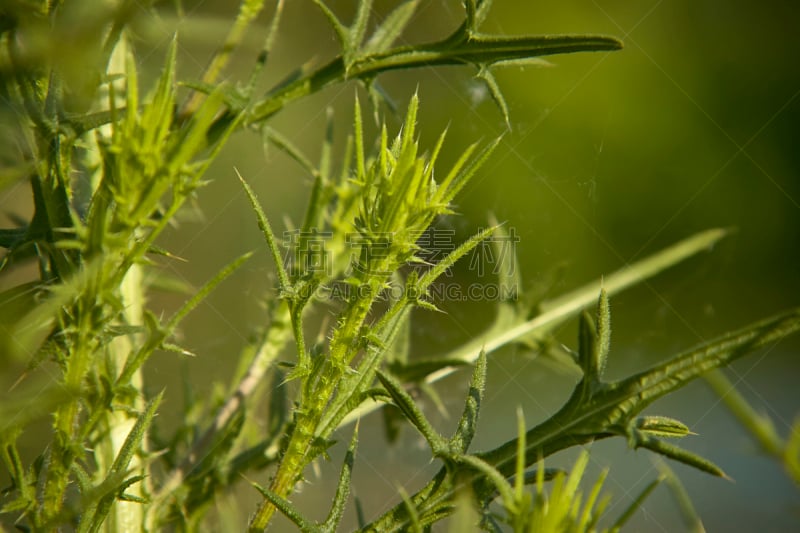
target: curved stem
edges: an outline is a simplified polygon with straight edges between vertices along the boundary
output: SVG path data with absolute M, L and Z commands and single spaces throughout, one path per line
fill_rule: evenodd
M 340 55 L 314 72 L 282 86 L 254 106 L 246 122 L 253 123 L 264 121 L 279 111 L 290 102 L 318 91 L 332 84 L 350 79 L 369 79 L 384 71 L 432 66 L 474 64 L 490 64 L 499 62 L 558 54 L 588 51 L 611 51 L 621 49 L 622 43 L 614 37 L 586 35 L 531 36 L 510 38 L 501 38 L 488 36 L 467 38 L 463 35 L 463 29 L 459 29 L 450 37 L 444 40 L 423 45 L 398 47 L 380 54 L 369 55 L 358 59 L 348 66 Z

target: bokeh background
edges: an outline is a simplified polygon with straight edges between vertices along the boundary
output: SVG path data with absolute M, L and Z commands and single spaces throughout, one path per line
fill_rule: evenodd
M 489 212 L 513 227 L 521 239 L 517 247 L 525 291 L 554 296 L 617 269 L 699 230 L 729 226 L 737 231 L 708 252 L 612 299 L 613 343 L 609 374 L 619 378 L 698 343 L 798 304 L 800 297 L 800 70 L 796 65 L 800 44 L 800 3 L 789 1 L 750 2 L 745 0 L 535 1 L 496 0 L 483 31 L 506 33 L 605 33 L 624 40 L 623 51 L 549 57 L 549 66 L 497 69 L 496 76 L 510 107 L 511 127 L 491 161 L 457 201 L 460 217 L 441 222 L 461 240 L 486 224 Z M 198 196 L 202 216 L 176 226 L 161 244 L 188 262 L 168 268 L 197 287 L 235 256 L 255 248 L 260 252 L 184 323 L 182 343 L 199 355 L 187 361 L 166 353 L 149 362 L 146 378 L 151 391 L 168 387 L 161 422 L 180 416 L 181 383 L 187 378 L 197 396 L 212 394 L 213 382 L 231 378 L 239 349 L 267 317 L 262 302 L 274 285 L 273 270 L 247 202 L 235 178 L 234 165 L 253 185 L 278 228 L 301 219 L 311 180 L 280 151 L 265 148 L 256 133 L 240 131 L 209 174 L 210 183 Z M 695 383 L 647 410 L 684 420 L 696 434 L 681 444 L 717 462 L 735 481 L 719 480 L 673 463 L 709 531 L 787 531 L 800 529 L 800 493 L 777 464 L 763 455 L 704 383 Z M 471 67 L 449 67 L 387 74 L 379 81 L 402 109 L 415 89 L 421 97 L 420 128 L 423 146 L 449 126 L 443 164 L 453 161 L 466 144 L 505 132 L 505 121 Z M 555 412 L 566 398 L 577 376 L 522 348 L 506 348 L 491 355 L 487 399 L 474 449 L 490 448 L 514 437 L 516 407 L 523 408 L 529 426 Z M 158 73 L 171 34 L 179 30 L 181 77 L 196 79 L 225 32 L 235 6 L 226 0 L 184 1 L 181 14 L 167 1 L 139 26 L 136 46 L 151 79 Z M 363 420 L 354 491 L 372 517 L 398 502 L 398 486 L 411 494 L 436 470 L 418 437 L 407 427 L 396 445 L 386 445 L 379 416 Z M 796 337 L 739 362 L 727 373 L 756 408 L 770 415 L 784 436 L 800 410 L 797 382 L 800 342 Z M 332 31 L 310 1 L 291 0 L 263 83 L 266 88 L 308 59 L 321 65 L 338 50 Z M 270 124 L 316 159 L 324 132 L 326 108 L 335 110 L 337 148 L 350 130 L 354 95 L 366 96 L 354 83 L 330 88 L 279 113 Z M 479 335 L 493 317 L 491 302 L 440 302 L 447 314 L 415 313 L 413 354 L 433 355 Z M 588 480 L 593 481 L 603 467 L 611 467 L 605 489 L 614 496 L 609 515 L 615 517 L 658 473 L 649 452 L 628 450 L 622 438 L 593 444 Z M 459 0 L 423 0 L 404 40 L 414 43 L 443 37 L 455 28 L 463 14 Z M 679 531 L 685 528 L 673 497 L 662 485 L 631 521 L 630 531 Z M 322 464 L 296 501 L 316 515 L 330 502 L 342 451 L 336 449 L 333 464 Z M 243 524 L 259 497 L 246 487 L 223 502 L 218 524 Z M 250 34 L 229 75 L 243 81 L 261 45 L 271 7 Z M 448 407 L 458 414 L 468 376 L 460 372 L 437 387 Z M 571 322 L 557 332 L 559 341 L 574 349 L 576 328 Z M 354 12 L 353 0 L 329 2 L 345 21 Z M 548 466 L 570 466 L 574 452 L 553 457 Z M 377 21 L 397 2 L 375 1 Z M 431 415 L 444 429 L 455 424 L 428 405 Z M 180 300 L 160 296 L 153 304 L 171 308 Z M 472 274 L 463 266 L 455 276 L 467 284 Z M 352 508 L 345 519 L 355 524 Z

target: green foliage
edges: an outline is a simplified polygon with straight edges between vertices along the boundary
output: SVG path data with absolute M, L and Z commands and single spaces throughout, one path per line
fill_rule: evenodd
M 689 381 L 755 350 L 765 347 L 800 329 L 800 310 L 794 310 L 718 338 L 686 352 L 650 369 L 621 380 L 610 382 L 603 381 L 597 370 L 607 355 L 609 328 L 609 308 L 605 293 L 601 292 L 598 305 L 597 328 L 589 314 L 582 317 L 579 360 L 582 364 L 583 377 L 564 406 L 544 422 L 522 433 L 520 437 L 491 450 L 475 455 L 449 455 L 436 446 L 439 440 L 430 438 L 429 422 L 419 419 L 422 415 L 407 407 L 400 407 L 402 411 L 428 440 L 433 453 L 450 460 L 429 484 L 410 499 L 410 503 L 399 505 L 372 524 L 375 530 L 399 530 L 409 523 L 408 506 L 413 506 L 416 519 L 423 524 L 435 521 L 452 512 L 451 502 L 458 483 L 463 483 L 463 476 L 467 474 L 478 502 L 484 506 L 489 504 L 498 490 L 508 509 L 517 509 L 510 485 L 504 480 L 509 476 L 524 477 L 524 470 L 543 458 L 567 448 L 601 439 L 617 436 L 626 438 L 632 448 L 642 447 L 716 476 L 724 477 L 722 470 L 708 460 L 656 437 L 683 437 L 690 433 L 683 423 L 664 417 L 636 417 L 642 410 L 658 398 L 679 388 Z M 397 392 L 389 392 L 396 402 Z
M 375 79 L 386 71 L 462 64 L 475 68 L 508 124 L 510 111 L 492 69 L 553 54 L 620 49 L 618 39 L 592 35 L 491 35 L 480 32 L 492 1 L 465 0 L 463 21 L 449 37 L 414 45 L 397 45 L 422 2 L 400 1 L 381 22 L 373 23 L 372 0 L 359 0 L 349 26 L 323 0 L 311 0 L 331 25 L 342 49 L 334 59 L 315 70 L 302 69 L 264 94 L 256 94 L 257 82 L 271 55 L 285 1 L 243 0 L 233 24 L 200 80 L 178 80 L 178 36 L 172 40 L 161 71 L 146 96 L 140 85 L 139 58 L 128 46 L 139 3 L 99 4 L 95 14 L 78 2 L 13 2 L 0 10 L 0 96 L 19 120 L 9 126 L 25 145 L 0 177 L 3 188 L 26 180 L 33 199 L 33 213 L 15 227 L 0 230 L 0 243 L 5 249 L 0 275 L 31 264 L 31 277 L 0 293 L 1 370 L 25 368 L 0 403 L 0 457 L 11 486 L 2 492 L 1 514 L 27 530 L 127 531 L 204 530 L 207 511 L 248 474 L 275 468 L 268 487 L 252 483 L 264 500 L 250 519 L 250 531 L 264 531 L 278 509 L 302 531 L 336 531 L 348 507 L 359 429 L 354 429 L 329 512 L 322 521 L 304 516 L 292 502 L 308 464 L 329 458 L 334 431 L 374 410 L 383 408 L 390 440 L 403 419 L 422 435 L 442 469 L 416 494 L 399 493 L 397 505 L 382 516 L 366 516 L 355 501 L 364 530 L 422 530 L 455 513 L 454 527 L 507 525 L 516 531 L 587 531 L 597 529 L 607 501 L 601 495 L 604 473 L 584 497 L 579 488 L 589 456 L 583 451 L 569 474 L 544 469 L 544 459 L 559 451 L 602 438 L 623 437 L 632 448 L 643 448 L 718 476 L 725 476 L 716 464 L 662 439 L 690 436 L 689 426 L 668 417 L 641 414 L 645 407 L 696 378 L 800 330 L 800 311 L 794 310 L 718 338 L 628 378 L 606 382 L 603 371 L 612 355 L 610 296 L 712 246 L 727 233 L 723 229 L 702 232 L 591 284 L 533 306 L 520 291 L 497 305 L 496 318 L 479 343 L 467 343 L 438 358 L 411 357 L 410 313 L 438 312 L 433 283 L 490 236 L 508 237 L 505 228 L 494 220 L 433 264 L 426 263 L 420 238 L 439 218 L 453 215 L 453 201 L 490 158 L 502 138 L 466 146 L 448 170 L 438 161 L 446 133 L 427 151 L 418 138 L 419 97 L 411 96 L 401 128 L 392 139 L 385 124 L 374 141 L 366 137 L 359 100 L 339 173 L 335 171 L 331 112 L 318 165 L 268 123 L 285 106 L 335 83 L 356 80 L 365 85 L 378 118 L 385 95 Z M 155 414 L 170 392 L 151 395 L 141 370 L 154 356 L 194 355 L 176 343 L 180 323 L 251 256 L 248 252 L 224 266 L 166 320 L 147 305 L 157 277 L 176 256 L 160 247 L 157 240 L 208 181 L 208 169 L 236 130 L 258 130 L 265 143 L 289 154 L 314 180 L 295 251 L 305 249 L 314 235 L 331 234 L 327 246 L 335 259 L 329 269 L 308 268 L 297 255 L 284 267 L 278 237 L 249 182 L 235 168 L 277 271 L 278 292 L 266 296 L 269 321 L 241 351 L 235 379 L 210 398 L 198 398 L 187 385 L 183 422 L 172 428 L 159 424 Z M 578 350 L 572 362 L 583 374 L 566 404 L 548 420 L 528 429 L 520 412 L 518 437 L 484 453 L 471 451 L 484 398 L 490 353 L 509 343 L 544 343 L 556 325 L 578 315 Z M 445 437 L 425 415 L 413 393 L 418 389 L 435 396 L 433 383 L 467 365 L 473 373 L 455 433 Z M 265 5 L 273 6 L 264 44 L 245 83 L 235 86 L 218 81 Z M 796 478 L 798 439 L 780 442 L 771 427 L 731 399 L 732 406 L 772 455 L 779 455 Z M 310 313 L 324 307 L 334 316 L 333 325 L 314 342 L 306 338 Z M 50 423 L 46 442 L 34 452 L 20 449 L 20 437 L 44 418 Z M 500 286 L 521 289 L 516 257 L 504 258 L 516 268 L 500 269 Z M 348 290 L 338 307 L 322 302 L 317 290 L 338 284 Z M 659 482 L 655 479 L 610 528 L 618 530 Z M 57 49 L 77 14 L 86 17 L 64 53 Z M 266 403 L 267 426 L 255 423 L 254 406 Z M 277 361 L 294 340 L 292 361 Z M 584 310 L 597 300 L 595 316 Z

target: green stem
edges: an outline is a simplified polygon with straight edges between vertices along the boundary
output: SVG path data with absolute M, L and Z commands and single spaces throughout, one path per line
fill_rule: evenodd
M 441 41 L 424 45 L 399 47 L 379 54 L 374 54 L 359 58 L 347 67 L 342 57 L 338 57 L 309 75 L 300 78 L 280 88 L 254 107 L 248 123 L 260 122 L 269 118 L 290 102 L 318 91 L 330 85 L 349 79 L 369 79 L 380 73 L 391 70 L 448 65 L 488 64 L 505 61 L 565 53 L 588 51 L 611 51 L 620 49 L 622 45 L 616 38 L 601 36 L 571 35 L 539 36 L 504 39 L 491 37 L 467 38 L 461 27 L 451 36 Z
M 358 299 L 348 308 L 342 321 L 343 326 L 337 330 L 331 342 L 329 362 L 320 373 L 316 382 L 310 381 L 301 386 L 301 396 L 296 414 L 295 425 L 285 452 L 270 486 L 270 491 L 285 500 L 290 495 L 309 460 L 309 454 L 317 437 L 316 430 L 323 418 L 325 409 L 339 384 L 352 357 L 358 350 L 361 329 L 383 280 L 373 279 L 365 286 L 369 287 L 367 294 L 359 295 Z M 249 526 L 249 532 L 256 532 L 265 530 L 277 508 L 270 501 L 265 499 L 258 509 Z M 315 376 L 311 375 L 304 378 L 313 380 Z
M 322 388 L 319 392 L 319 396 L 312 397 L 310 404 L 301 405 L 301 410 L 296 412 L 296 423 L 291 435 L 286 451 L 270 486 L 270 491 L 284 499 L 294 490 L 295 485 L 307 463 L 306 458 L 313 442 L 317 423 L 321 418 L 324 407 L 329 397 L 322 395 L 332 393 L 334 380 L 324 382 L 329 385 Z M 264 531 L 269 523 L 276 509 L 272 503 L 265 499 L 258 509 L 249 526 L 249 531 L 252 533 Z
M 43 522 L 48 523 L 56 520 L 62 509 L 66 490 L 70 476 L 70 468 L 73 461 L 73 450 L 77 445 L 76 438 L 79 432 L 78 420 L 80 412 L 79 397 L 72 397 L 57 410 L 54 421 L 55 434 L 44 492 L 43 511 Z M 74 342 L 74 349 L 67 359 L 64 380 L 66 389 L 75 391 L 81 390 L 81 385 L 87 371 L 94 344 L 91 321 L 91 302 L 87 302 L 88 298 L 82 298 L 72 310 L 78 317 L 78 335 Z M 86 294 L 94 295 L 93 291 L 87 290 Z

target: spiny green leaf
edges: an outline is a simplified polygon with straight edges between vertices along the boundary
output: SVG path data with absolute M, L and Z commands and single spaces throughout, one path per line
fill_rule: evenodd
M 167 323 L 166 328 L 169 331 L 173 331 L 181 321 L 187 315 L 209 295 L 217 286 L 234 272 L 252 256 L 252 252 L 248 252 L 243 254 L 222 269 L 196 292 L 194 296 L 185 302 L 173 315 Z
M 290 502 L 276 494 L 267 488 L 261 486 L 253 481 L 252 486 L 261 493 L 263 497 L 271 503 L 299 528 L 304 533 L 319 533 L 321 530 L 309 520 L 306 519 Z
M 235 169 L 237 175 L 249 199 L 255 213 L 257 217 L 259 226 L 264 236 L 276 267 L 281 290 L 286 291 L 290 290 L 290 284 L 289 277 L 283 265 L 280 249 L 268 219 L 255 194 L 239 172 Z
M 124 473 L 128 466 L 133 456 L 140 448 L 146 433 L 150 426 L 158 408 L 163 398 L 164 392 L 162 391 L 155 397 L 149 401 L 144 411 L 140 414 L 122 446 L 110 469 L 109 476 Z
M 386 372 L 378 370 L 376 374 L 380 382 L 391 396 L 395 404 L 403 413 L 409 422 L 416 427 L 429 444 L 434 455 L 439 455 L 448 451 L 448 443 L 433 427 L 410 396 L 403 388 L 401 384 L 392 376 Z
M 490 157 L 502 139 L 502 135 L 486 145 L 478 153 L 469 163 L 454 176 L 448 184 L 448 178 L 442 184 L 439 190 L 442 191 L 440 201 L 446 204 L 449 204 Z
M 592 364 L 598 379 L 602 379 L 608 359 L 610 349 L 611 327 L 611 320 L 609 299 L 607 291 L 601 288 L 597 309 L 597 323 L 596 338 L 592 355 Z
M 192 357 L 196 357 L 197 354 L 187 349 L 173 343 L 163 342 L 160 346 L 160 348 L 166 351 L 177 353 L 181 355 Z
M 597 334 L 596 327 L 593 320 L 588 311 L 583 311 L 580 315 L 578 328 L 579 332 L 578 357 L 582 369 L 584 374 L 584 383 L 591 386 L 598 382 L 599 378 L 597 374 L 597 369 L 594 364 L 593 357 L 595 350 L 595 345 Z
M 10 499 L 0 508 L 0 514 L 9 514 L 18 511 L 24 511 L 33 508 L 37 503 L 34 498 L 26 498 L 20 495 L 16 498 Z
M 481 68 L 476 77 L 482 80 L 485 84 L 493 100 L 502 113 L 507 129 L 511 129 L 510 116 L 509 109 L 501 90 L 494 76 L 489 68 Z
M 477 0 L 477 8 L 474 19 L 475 21 L 475 29 L 477 30 L 479 25 L 482 24 L 488 14 L 494 0 Z
M 656 437 L 682 437 L 693 434 L 686 425 L 678 420 L 669 417 L 648 415 L 636 418 L 633 425 L 634 429 Z
M 331 509 L 326 519 L 321 528 L 325 532 L 335 532 L 338 528 L 350 493 L 351 477 L 358 440 L 358 425 L 356 425 L 345 457 L 336 491 Z
M 171 125 L 175 98 L 175 72 L 177 52 L 177 34 L 171 41 L 163 69 L 151 101 L 146 105 L 141 113 L 141 119 L 136 117 L 137 107 L 130 108 L 132 102 L 128 102 L 129 109 L 134 115 L 128 114 L 128 127 L 132 127 L 136 124 L 141 124 L 144 130 L 141 134 L 141 141 L 144 147 L 157 149 L 165 139 Z M 132 132 L 129 138 L 133 138 L 137 135 Z M 131 82 L 129 79 L 128 86 L 130 91 Z
M 247 105 L 249 100 L 247 95 L 237 88 L 232 86 L 227 87 L 214 83 L 207 83 L 202 81 L 192 80 L 186 80 L 179 83 L 180 86 L 186 87 L 202 94 L 209 95 L 222 88 L 223 101 L 230 109 L 238 111 L 244 110 Z
M 605 290 L 601 289 L 597 307 L 597 326 L 587 311 L 582 312 L 579 323 L 579 359 L 584 375 L 583 385 L 589 391 L 601 383 L 607 360 L 610 347 L 610 312 L 608 296 Z
M 642 447 L 664 456 L 706 472 L 712 475 L 729 479 L 722 469 L 709 460 L 689 451 L 668 442 L 645 435 L 640 433 L 635 439 L 635 447 Z
M 361 182 L 366 182 L 366 170 L 364 151 L 363 124 L 361 113 L 361 106 L 358 98 L 356 95 L 354 110 L 354 132 L 355 152 L 354 156 L 356 165 L 356 179 Z
M 127 502 L 135 503 L 143 505 L 150 503 L 150 499 L 141 497 L 127 493 L 123 492 L 117 495 L 120 501 Z
M 389 48 L 403 32 L 413 16 L 420 0 L 408 0 L 397 7 L 387 16 L 381 24 L 374 32 L 362 49 L 362 54 L 369 55 L 383 52 Z
M 282 18 L 283 9 L 285 4 L 285 0 L 277 0 L 270 25 L 263 45 L 262 50 L 257 59 L 248 83 L 246 92 L 248 97 L 252 98 L 258 79 L 259 75 L 268 62 Z
M 458 177 L 463 174 L 462 169 L 469 162 L 473 152 L 477 147 L 479 143 L 473 143 L 463 150 L 462 153 L 445 178 L 438 185 L 433 202 L 447 205 L 453 199 L 454 195 L 449 194 L 451 188 L 459 181 Z
M 177 260 L 183 262 L 187 262 L 187 260 L 179 256 L 174 255 L 168 250 L 160 246 L 151 244 L 147 250 L 147 253 L 161 256 Z
M 410 147 L 415 143 L 415 133 L 417 121 L 417 117 L 419 108 L 419 99 L 418 94 L 416 91 L 410 99 L 405 118 L 403 123 L 403 127 L 400 138 L 401 140 L 401 153 L 405 152 Z M 416 155 L 415 151 L 411 154 Z M 399 161 L 397 166 L 400 166 Z
M 84 468 L 77 462 L 75 462 L 70 466 L 70 470 L 75 477 L 79 489 L 82 494 L 86 494 L 90 492 L 92 488 L 92 482 L 91 478 Z
M 582 450 L 574 464 L 568 475 L 566 484 L 564 487 L 564 494 L 568 496 L 571 499 L 575 497 L 579 488 L 579 484 L 583 476 L 588 463 L 589 457 L 588 452 Z
M 319 175 L 319 171 L 293 142 L 272 128 L 266 126 L 262 128 L 262 136 L 265 146 L 269 143 L 273 144 L 300 165 L 310 176 L 315 177 Z
M 463 412 L 456 431 L 449 443 L 450 450 L 461 454 L 466 452 L 475 434 L 479 414 L 483 398 L 483 395 L 486 383 L 486 377 L 487 361 L 485 352 L 482 351 L 475 365 L 466 400 Z
M 348 46 L 345 47 L 345 61 L 348 66 L 358 53 L 364 38 L 372 9 L 372 0 L 358 0 L 357 12 L 353 23 L 350 29 L 348 39 Z
M 341 46 L 344 48 L 350 46 L 349 41 L 349 35 L 347 29 L 339 20 L 336 16 L 326 4 L 323 0 L 312 0 L 321 10 L 333 28 L 340 41 Z
M 480 35 L 461 42 L 457 45 L 442 49 L 432 47 L 432 51 L 420 52 L 416 60 L 428 59 L 432 65 L 459 64 L 473 64 L 490 65 L 496 62 L 565 53 L 589 51 L 611 51 L 621 49 L 623 44 L 615 38 L 595 35 L 554 35 L 502 37 L 487 35 Z
M 490 65 L 501 62 L 555 54 L 588 51 L 610 51 L 620 49 L 623 43 L 613 37 L 590 35 L 554 35 L 514 37 L 478 36 L 467 36 L 463 25 L 450 37 L 438 42 L 392 48 L 384 52 L 362 56 L 356 61 L 350 61 L 351 55 L 336 58 L 326 65 L 279 88 L 272 91 L 261 101 L 255 104 L 248 119 L 249 123 L 260 122 L 271 116 L 292 101 L 328 86 L 352 78 L 367 80 L 390 70 L 443 65 Z M 341 24 L 334 24 L 338 32 L 346 32 Z M 346 44 L 348 38 L 340 35 L 340 39 Z M 324 5 L 318 0 L 314 1 L 319 5 Z

